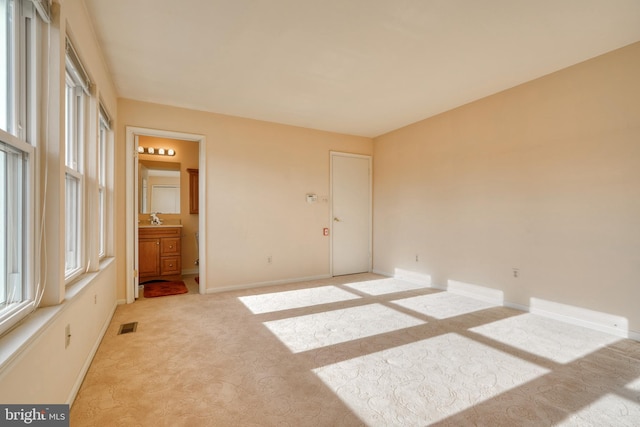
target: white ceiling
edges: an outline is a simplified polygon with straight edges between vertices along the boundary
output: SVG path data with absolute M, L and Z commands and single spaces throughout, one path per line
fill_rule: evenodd
M 135 0 L 84 0 L 92 19 L 120 97 L 356 135 L 376 136 L 640 40 L 640 0 Z

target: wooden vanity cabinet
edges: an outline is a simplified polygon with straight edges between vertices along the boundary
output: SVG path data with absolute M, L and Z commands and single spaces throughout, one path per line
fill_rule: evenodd
M 146 227 L 144 228 L 139 228 L 139 283 L 155 280 L 181 280 L 181 240 L 182 228 L 178 227 Z

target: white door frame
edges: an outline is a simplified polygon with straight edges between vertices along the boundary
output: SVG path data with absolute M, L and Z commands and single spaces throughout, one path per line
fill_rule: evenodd
M 370 155 L 357 154 L 334 151 L 330 151 L 330 212 L 329 221 L 331 233 L 330 244 L 330 270 L 331 276 L 334 276 L 333 263 L 333 226 L 334 222 L 333 201 L 333 159 L 335 156 L 350 157 L 366 159 L 369 161 L 369 209 L 368 218 L 369 228 L 368 232 L 369 244 L 369 255 L 368 272 L 372 271 L 372 203 L 373 203 L 372 196 L 373 195 L 372 188 L 372 156 Z
M 160 130 L 149 128 L 126 126 L 126 187 L 126 302 L 131 303 L 135 301 L 135 289 L 137 282 L 138 261 L 135 248 L 138 234 L 138 224 L 137 201 L 134 194 L 137 181 L 136 168 L 138 157 L 137 147 L 135 143 L 136 137 L 140 135 L 171 139 L 185 140 L 199 143 L 199 199 L 200 203 L 198 224 L 201 244 L 198 249 L 198 256 L 201 261 L 199 265 L 199 294 L 206 293 L 206 246 L 207 239 L 206 220 L 206 201 L 205 197 L 206 191 L 206 138 L 202 135 Z

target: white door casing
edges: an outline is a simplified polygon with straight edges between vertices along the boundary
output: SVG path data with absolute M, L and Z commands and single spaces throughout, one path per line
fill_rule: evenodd
M 134 224 L 133 254 L 133 267 L 136 272 L 133 276 L 133 293 L 134 299 L 139 299 L 139 283 L 138 264 L 139 244 L 137 236 L 138 234 L 138 229 L 137 225 L 138 221 L 138 213 L 140 208 L 139 203 L 139 194 L 138 181 L 139 173 L 138 152 L 137 148 L 139 144 L 138 134 L 133 134 L 134 141 L 133 156 L 133 163 L 132 167 L 134 168 L 133 177 L 134 178 L 133 191 L 134 195 L 132 199 L 133 203 L 133 217 L 128 219 Z
M 205 218 L 206 218 L 206 139 L 204 135 L 192 134 L 148 128 L 126 126 L 126 151 L 132 155 L 126 155 L 126 198 L 125 207 L 127 220 L 125 225 L 126 245 L 126 298 L 124 302 L 133 303 L 137 297 L 138 283 L 138 261 L 137 257 L 138 249 L 137 245 L 138 227 L 138 195 L 137 184 L 138 178 L 137 163 L 137 145 L 138 135 L 144 135 L 162 138 L 191 141 L 199 143 L 199 198 L 200 202 L 199 211 L 198 229 L 199 235 L 203 237 L 202 241 L 206 242 L 207 230 Z M 200 244 L 198 251 L 198 257 L 201 261 L 199 265 L 199 293 L 206 294 L 207 263 L 201 260 L 206 260 L 207 244 Z
M 371 202 L 372 198 L 371 171 L 371 156 L 331 152 L 331 267 L 333 276 L 352 274 L 371 271 L 371 243 L 372 223 Z

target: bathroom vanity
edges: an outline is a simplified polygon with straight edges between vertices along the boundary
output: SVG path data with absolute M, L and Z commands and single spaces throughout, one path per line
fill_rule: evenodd
M 139 248 L 138 252 L 139 256 L 139 283 L 142 283 L 154 280 L 182 280 L 181 267 L 181 244 L 182 226 L 151 226 L 140 226 L 138 238 Z

